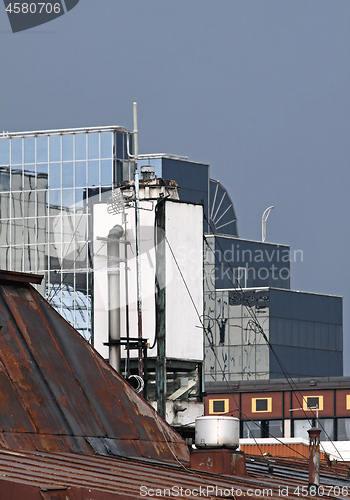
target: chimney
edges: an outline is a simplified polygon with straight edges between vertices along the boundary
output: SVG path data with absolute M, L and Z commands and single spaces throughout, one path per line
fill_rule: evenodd
M 308 489 L 313 495 L 318 494 L 320 482 L 320 469 L 319 465 L 320 453 L 320 436 L 321 430 L 315 427 L 313 427 L 308 430 L 310 442 L 309 445 L 309 485 Z

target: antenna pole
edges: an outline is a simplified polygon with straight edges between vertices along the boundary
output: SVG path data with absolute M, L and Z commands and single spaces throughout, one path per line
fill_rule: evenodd
M 139 357 L 138 366 L 138 374 L 142 379 L 144 378 L 143 367 L 142 331 L 142 306 L 141 283 L 141 269 L 140 246 L 140 219 L 139 196 L 139 182 L 138 159 L 138 135 L 137 112 L 137 103 L 133 102 L 133 123 L 134 129 L 133 133 L 134 143 L 134 150 L 135 172 L 134 176 L 135 180 L 135 213 L 136 235 L 136 257 L 137 279 L 137 306 L 138 326 L 139 351 L 138 359 Z
M 275 207 L 273 206 L 269 206 L 264 212 L 262 216 L 262 241 L 263 243 L 266 239 L 266 222 L 270 213 L 270 211 Z

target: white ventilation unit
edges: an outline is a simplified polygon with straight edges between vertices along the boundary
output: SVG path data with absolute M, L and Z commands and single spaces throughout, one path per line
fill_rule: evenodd
M 239 445 L 239 419 L 234 417 L 222 416 L 204 416 L 202 417 L 198 417 L 195 422 L 195 444 L 197 448 L 220 448 L 237 449 Z

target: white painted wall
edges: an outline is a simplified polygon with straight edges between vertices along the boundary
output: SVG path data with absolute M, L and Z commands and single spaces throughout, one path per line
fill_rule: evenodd
M 166 297 L 166 358 L 197 360 L 203 360 L 203 330 L 201 326 L 201 320 L 203 320 L 203 212 L 201 206 L 167 201 L 165 214 L 166 222 L 166 274 L 167 280 Z M 171 252 L 170 246 L 175 256 L 177 264 Z M 167 278 L 171 273 L 172 279 Z
M 170 358 L 203 361 L 203 331 L 197 314 L 179 272 L 169 247 L 166 242 L 166 273 L 165 277 L 166 309 L 166 356 Z M 203 315 L 203 212 L 200 206 L 166 200 L 166 234 L 200 315 Z M 122 225 L 122 216 L 108 214 L 106 203 L 96 203 L 93 210 L 93 243 L 94 291 L 94 346 L 103 357 L 108 358 L 108 348 L 102 344 L 108 341 L 108 293 L 107 244 L 103 241 L 98 241 L 98 237 L 107 238 L 110 229 L 117 224 Z M 147 210 L 140 210 L 141 234 L 141 270 L 143 335 L 152 346 L 155 336 L 155 282 L 154 213 L 155 203 L 141 202 L 140 206 Z M 128 252 L 129 309 L 130 337 L 138 337 L 137 312 L 135 226 L 135 209 L 127 209 L 127 238 L 131 243 Z M 126 337 L 126 327 L 125 264 L 120 263 L 120 274 L 121 336 Z M 157 347 L 148 351 L 148 357 L 157 356 Z M 124 246 L 120 244 L 120 257 L 124 258 Z M 137 357 L 137 351 L 131 351 L 131 357 Z M 121 355 L 125 358 L 126 352 L 122 347 Z

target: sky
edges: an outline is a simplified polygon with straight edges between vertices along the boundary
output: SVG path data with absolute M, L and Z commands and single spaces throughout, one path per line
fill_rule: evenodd
M 191 160 L 209 163 L 211 176 L 223 184 L 231 196 L 237 216 L 239 237 L 261 241 L 261 215 L 268 206 L 274 206 L 267 222 L 267 241 L 291 245 L 292 252 L 300 250 L 297 261 L 291 263 L 291 289 L 344 296 L 344 375 L 350 375 L 350 290 L 349 286 L 350 200 L 349 164 L 350 152 L 350 2 L 345 0 L 141 0 L 80 0 L 76 7 L 57 19 L 29 30 L 13 33 L 4 7 L 0 4 L 0 132 L 111 125 L 120 125 L 132 129 L 132 102 L 138 102 L 139 153 L 166 153 L 188 156 Z

